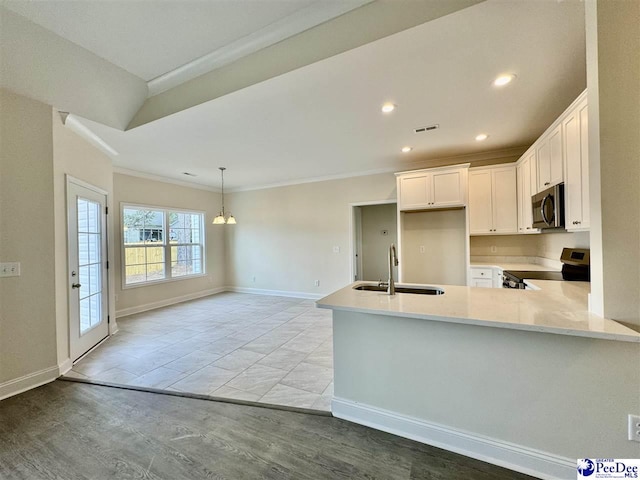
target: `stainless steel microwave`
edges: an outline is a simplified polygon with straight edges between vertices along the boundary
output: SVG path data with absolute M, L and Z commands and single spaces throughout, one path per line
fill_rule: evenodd
M 564 184 L 559 184 L 532 196 L 532 201 L 533 227 L 541 229 L 565 228 L 564 207 Z

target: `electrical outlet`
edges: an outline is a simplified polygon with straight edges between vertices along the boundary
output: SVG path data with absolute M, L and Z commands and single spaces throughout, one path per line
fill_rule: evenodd
M 497 253 L 497 247 L 495 246 L 491 246 L 490 249 L 491 253 Z
M 628 440 L 640 442 L 640 415 L 634 415 L 628 414 Z
M 319 280 L 315 280 L 314 284 L 317 288 L 318 287 L 320 286 L 320 282 Z
M 0 264 L 0 277 L 13 277 L 20 276 L 20 262 L 4 262 Z
M 426 253 L 425 252 L 425 246 L 421 245 L 420 247 L 419 245 L 419 252 L 422 254 Z
M 340 253 L 340 247 L 338 246 L 333 246 L 333 253 Z

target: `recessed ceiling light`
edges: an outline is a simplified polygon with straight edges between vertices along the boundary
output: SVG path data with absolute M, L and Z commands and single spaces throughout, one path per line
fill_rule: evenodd
M 516 74 L 504 74 L 499 76 L 493 81 L 494 86 L 498 86 L 499 87 L 504 86 L 508 84 L 516 78 Z
M 480 134 L 475 137 L 476 142 L 477 141 L 483 141 L 487 139 L 488 137 L 488 135 L 486 134 Z
M 395 110 L 396 106 L 395 104 L 388 102 L 383 104 L 381 109 L 383 113 L 390 113 Z
M 413 150 L 413 148 L 409 146 L 405 146 L 400 150 L 404 153 L 407 153 Z

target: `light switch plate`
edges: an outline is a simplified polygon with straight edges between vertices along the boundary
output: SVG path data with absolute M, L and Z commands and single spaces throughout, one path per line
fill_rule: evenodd
M 0 277 L 13 277 L 20 276 L 20 262 L 2 262 L 0 265 Z

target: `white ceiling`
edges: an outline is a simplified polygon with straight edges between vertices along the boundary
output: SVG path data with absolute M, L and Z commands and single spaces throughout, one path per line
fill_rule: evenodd
M 213 186 L 219 185 L 218 166 L 227 166 L 226 184 L 231 188 L 249 188 L 313 178 L 412 168 L 428 159 L 530 145 L 586 86 L 583 4 L 577 1 L 552 2 L 491 0 L 244 89 L 134 129 L 123 132 L 83 119 L 79 120 L 120 153 L 113 160 L 117 167 Z M 517 81 L 500 90 L 491 85 L 496 75 L 507 71 L 517 74 Z M 413 134 L 413 127 L 437 123 L 441 128 L 431 133 Z M 397 111 L 389 115 L 380 114 L 380 105 L 387 100 L 398 104 Z M 489 139 L 479 144 L 473 138 L 479 133 L 489 133 Z M 399 152 L 404 144 L 415 147 L 409 155 Z M 184 177 L 184 171 L 194 173 L 198 177 Z
M 121 0 L 99 1 L 90 0 L 48 1 L 1 0 L 3 6 L 143 79 L 149 81 L 210 53 L 253 36 L 258 32 L 271 38 L 270 43 L 284 39 L 273 37 L 274 30 L 281 30 L 286 22 L 294 27 L 287 29 L 284 38 L 365 3 L 359 0 L 281 0 L 143 1 Z M 311 24 L 300 22 L 302 14 L 317 19 Z

